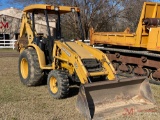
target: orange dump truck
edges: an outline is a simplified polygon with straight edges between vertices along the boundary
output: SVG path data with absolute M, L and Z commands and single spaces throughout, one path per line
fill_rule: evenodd
M 90 29 L 90 44 L 93 45 L 101 50 L 106 53 L 108 57 L 112 62 L 115 68 L 118 72 L 120 74 L 130 75 L 147 76 L 152 80 L 149 81 L 156 84 L 160 84 L 160 60 L 159 62 L 160 56 L 160 3 L 146 2 L 144 2 L 140 18 L 137 29 L 135 33 L 131 33 L 128 27 L 124 32 L 96 32 L 95 33 L 93 29 Z

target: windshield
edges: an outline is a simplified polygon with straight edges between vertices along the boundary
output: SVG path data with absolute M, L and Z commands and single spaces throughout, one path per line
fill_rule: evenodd
M 60 15 L 57 10 L 57 14 L 48 14 L 47 11 L 44 10 L 44 13 L 39 13 L 37 14 L 35 13 L 34 17 L 33 17 L 32 13 L 30 16 L 31 18 L 34 18 L 34 20 L 35 26 L 32 26 L 33 30 L 38 35 L 40 34 L 47 37 L 49 36 L 53 36 L 56 39 L 66 39 L 64 40 L 80 39 L 81 37 L 81 30 L 79 26 L 79 20 L 77 16 L 77 12 L 72 12 Z M 33 23 L 33 20 L 32 21 Z
M 76 13 L 66 13 L 68 14 L 61 15 L 61 22 L 62 36 L 66 39 L 72 40 L 73 39 L 78 39 L 79 37 L 79 26 L 78 22 L 77 15 Z
M 45 14 L 39 13 L 40 14 L 35 14 L 34 20 L 35 24 L 35 33 L 38 34 L 43 34 L 45 36 L 49 36 L 48 29 L 47 30 L 47 25 L 46 21 Z M 53 14 L 49 14 L 51 15 L 48 14 L 48 19 L 49 27 L 51 36 L 54 36 L 54 32 L 56 27 L 56 23 L 55 25 L 56 22 L 55 22 L 57 18 L 57 15 Z M 30 12 L 30 16 L 32 20 L 32 16 Z

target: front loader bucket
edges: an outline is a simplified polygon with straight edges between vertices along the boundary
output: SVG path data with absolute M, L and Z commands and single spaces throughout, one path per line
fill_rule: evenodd
M 80 88 L 79 94 L 78 94 L 76 107 L 85 117 L 88 120 L 94 119 L 95 120 L 100 120 L 112 118 L 128 114 L 133 114 L 133 112 L 138 112 L 149 109 L 152 109 L 156 107 L 154 98 L 152 94 L 148 80 L 149 79 L 145 79 L 145 77 L 133 77 L 135 78 L 123 79 L 119 81 L 104 81 L 82 85 Z

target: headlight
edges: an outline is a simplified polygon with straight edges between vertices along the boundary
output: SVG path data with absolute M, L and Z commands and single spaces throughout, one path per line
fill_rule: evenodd
M 75 8 L 71 8 L 71 11 L 74 12 L 75 12 Z
M 59 7 L 55 7 L 54 10 L 57 11 L 59 10 Z

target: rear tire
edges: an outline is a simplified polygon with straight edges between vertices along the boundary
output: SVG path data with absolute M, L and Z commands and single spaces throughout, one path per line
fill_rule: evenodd
M 29 86 L 36 86 L 40 84 L 41 84 L 43 74 L 42 73 L 42 69 L 41 71 L 40 67 L 37 54 L 35 49 L 30 49 L 32 48 L 24 50 L 21 54 L 20 54 L 18 66 L 20 79 L 23 84 Z
M 69 80 L 66 72 L 61 70 L 52 70 L 48 75 L 47 83 L 48 85 L 48 89 L 50 93 L 53 97 L 53 98 L 57 99 L 61 99 L 67 97 L 69 92 Z

